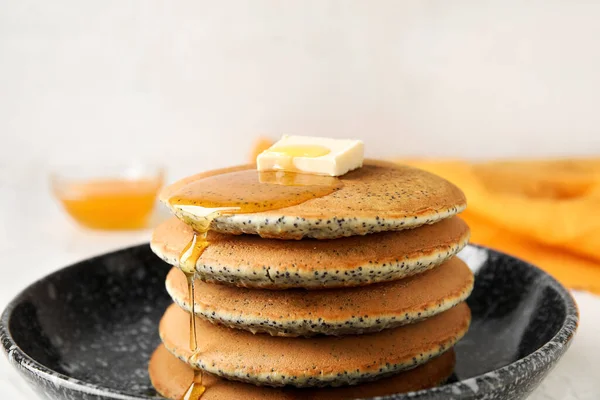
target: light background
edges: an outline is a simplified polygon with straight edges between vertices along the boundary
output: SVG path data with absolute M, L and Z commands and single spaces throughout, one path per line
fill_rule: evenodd
M 158 1 L 0 0 L 0 166 L 39 168 L 61 161 L 125 160 L 131 157 L 157 159 L 182 173 L 243 161 L 255 135 L 288 133 L 363 138 L 371 156 L 425 155 L 436 156 L 494 157 L 593 154 L 600 151 L 600 43 L 600 1 L 533 0 L 281 1 Z
M 70 223 L 52 199 L 47 188 L 47 173 L 55 164 L 122 163 L 132 158 L 152 159 L 169 167 L 171 179 L 191 172 L 246 161 L 251 144 L 257 135 L 287 133 L 364 139 L 370 157 L 431 156 L 479 158 L 600 154 L 600 2 L 592 0 L 412 0 L 384 1 L 326 0 L 170 1 L 148 0 L 0 0 L 0 277 L 0 309 L 28 283 L 60 267 L 88 256 L 149 239 L 149 232 L 114 234 L 85 231 Z M 589 294 L 576 293 L 584 318 L 572 349 L 531 399 L 591 400 L 600 398 L 600 384 L 595 366 L 600 355 L 597 339 L 600 299 Z M 31 399 L 24 383 L 0 356 L 0 398 Z

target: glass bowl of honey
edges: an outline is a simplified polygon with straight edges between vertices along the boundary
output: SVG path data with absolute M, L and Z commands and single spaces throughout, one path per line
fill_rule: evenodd
M 164 183 L 164 168 L 147 163 L 133 163 L 128 165 L 93 167 L 82 165 L 62 166 L 54 169 L 50 177 L 52 191 L 67 213 L 80 224 L 88 228 L 108 230 L 129 230 L 146 228 L 155 207 L 158 192 Z

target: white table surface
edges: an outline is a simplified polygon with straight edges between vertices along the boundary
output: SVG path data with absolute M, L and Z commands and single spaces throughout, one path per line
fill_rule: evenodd
M 148 241 L 151 231 L 109 233 L 84 230 L 71 223 L 50 196 L 43 178 L 24 181 L 5 171 L 0 171 L 0 271 L 2 278 L 0 282 L 0 308 L 4 307 L 16 294 L 32 282 L 57 269 L 84 258 L 119 248 Z M 600 398 L 600 373 L 596 367 L 600 359 L 600 346 L 598 342 L 600 327 L 600 298 L 584 292 L 576 292 L 575 297 L 579 305 L 581 316 L 580 328 L 571 347 L 559 364 L 530 398 L 534 400 L 595 400 Z M 29 400 L 33 398 L 30 389 L 9 365 L 5 357 L 0 357 L 0 399 Z

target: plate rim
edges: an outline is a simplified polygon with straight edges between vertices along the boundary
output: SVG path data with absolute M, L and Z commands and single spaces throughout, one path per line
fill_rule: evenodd
M 579 322 L 579 312 L 578 307 L 569 290 L 548 273 L 536 266 L 515 256 L 483 246 L 469 243 L 466 248 L 485 250 L 490 254 L 516 260 L 541 274 L 539 278 L 544 280 L 546 284 L 557 292 L 566 308 L 565 318 L 555 335 L 535 351 L 507 365 L 470 378 L 432 388 L 409 392 L 378 397 L 376 399 L 417 399 L 426 395 L 458 395 L 465 390 L 471 390 L 472 394 L 483 395 L 506 385 L 507 379 L 502 377 L 502 373 L 508 373 L 512 369 L 526 366 L 529 370 L 534 372 L 545 365 L 532 361 L 543 353 L 550 355 L 553 360 L 559 358 L 568 348 L 577 330 Z M 148 242 L 100 254 L 68 265 L 42 277 L 31 283 L 16 295 L 5 308 L 0 318 L 0 340 L 4 353 L 13 367 L 21 373 L 25 372 L 32 379 L 39 378 L 55 385 L 85 394 L 99 396 L 108 396 L 113 399 L 126 400 L 137 400 L 160 399 L 163 397 L 140 396 L 98 385 L 65 375 L 50 368 L 35 360 L 18 346 L 9 329 L 9 322 L 14 310 L 32 288 L 55 275 L 62 273 L 67 269 L 78 267 L 83 263 L 88 263 L 100 258 L 117 255 L 150 246 Z M 479 380 L 485 380 L 486 384 L 483 391 L 479 391 Z

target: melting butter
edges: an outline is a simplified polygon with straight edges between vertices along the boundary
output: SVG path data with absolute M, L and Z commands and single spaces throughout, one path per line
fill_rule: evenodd
M 324 156 L 330 153 L 331 151 L 328 147 L 317 145 L 290 145 L 276 146 L 272 147 L 267 151 L 286 157 L 307 157 L 311 158 Z
M 340 176 L 362 166 L 364 157 L 364 145 L 362 141 L 300 136 L 283 136 L 278 142 L 257 156 L 257 170 L 262 171 L 283 170 L 317 175 Z

